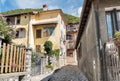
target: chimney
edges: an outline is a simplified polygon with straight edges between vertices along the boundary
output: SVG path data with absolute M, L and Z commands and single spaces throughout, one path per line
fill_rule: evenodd
M 45 3 L 43 6 L 43 11 L 47 11 L 48 9 L 48 7 Z

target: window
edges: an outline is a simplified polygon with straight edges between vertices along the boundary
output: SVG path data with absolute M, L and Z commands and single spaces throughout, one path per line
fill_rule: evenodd
M 107 14 L 107 20 L 108 32 L 108 37 L 111 38 L 113 37 L 112 25 L 111 16 L 110 14 Z
M 15 17 L 7 17 L 6 21 L 8 25 L 15 25 Z
M 41 46 L 40 45 L 36 45 L 36 52 L 40 52 Z
M 19 36 L 19 31 L 16 31 L 16 36 L 14 37 L 18 38 Z
M 17 16 L 17 24 L 20 24 L 20 16 Z
M 67 40 L 72 40 L 72 35 L 67 35 Z
M 7 18 L 6 21 L 9 26 L 10 24 L 11 23 L 9 18 Z
M 18 30 L 17 28 L 16 34 L 16 38 L 25 38 L 26 36 L 26 32 L 25 28 L 19 28 Z
M 108 38 L 110 39 L 115 35 L 113 34 L 117 31 L 120 31 L 120 11 L 118 11 L 115 9 L 113 9 L 113 10 L 106 13 L 106 18 L 107 24 L 108 34 Z
M 41 29 L 37 29 L 39 30 L 36 30 L 36 38 L 41 38 Z
M 25 20 L 27 17 L 28 16 L 25 16 Z
M 68 55 L 69 57 L 73 57 L 73 53 L 69 53 Z
M 43 36 L 46 37 L 53 35 L 54 35 L 54 29 L 56 28 L 52 27 L 44 27 Z

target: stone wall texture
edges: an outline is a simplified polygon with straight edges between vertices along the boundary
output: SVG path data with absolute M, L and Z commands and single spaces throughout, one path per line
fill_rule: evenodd
M 106 16 L 105 8 L 114 7 L 116 7 L 120 5 L 120 1 L 118 0 L 94 0 L 92 4 L 92 5 L 87 22 L 85 26 L 85 29 L 82 36 L 77 49 L 78 56 L 77 56 L 79 68 L 84 72 L 88 79 L 88 81 L 101 81 L 101 74 L 100 57 L 100 53 L 98 47 L 98 41 L 99 39 L 101 41 L 99 42 L 101 46 L 108 41 L 108 36 L 107 32 L 108 33 L 107 29 Z M 99 30 L 101 37 L 102 38 L 98 39 L 98 38 L 97 34 L 98 36 L 97 28 L 98 30 L 98 25 L 99 25 L 100 29 Z M 95 19 L 99 18 L 98 19 L 99 24 L 98 23 L 97 25 L 97 20 Z M 98 14 L 96 17 L 96 12 L 98 12 Z

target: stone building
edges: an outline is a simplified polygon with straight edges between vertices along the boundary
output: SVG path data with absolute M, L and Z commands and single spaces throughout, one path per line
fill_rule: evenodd
M 109 80 L 105 80 L 104 69 L 104 65 L 102 61 L 103 61 L 102 55 L 104 52 L 104 46 L 106 42 L 111 41 L 111 40 L 113 37 L 115 32 L 120 30 L 120 0 L 84 0 L 83 11 L 82 9 L 81 19 L 79 27 L 79 30 L 76 43 L 77 54 L 78 56 L 77 61 L 78 59 L 78 64 L 79 68 L 83 71 L 89 80 L 90 81 L 111 81 Z M 114 81 L 113 79 L 112 81 Z
M 70 64 L 75 65 L 77 64 L 77 59 L 76 52 L 75 45 L 77 34 L 79 22 L 75 22 L 77 23 L 68 23 L 66 30 L 66 47 L 67 51 L 66 58 L 66 64 Z

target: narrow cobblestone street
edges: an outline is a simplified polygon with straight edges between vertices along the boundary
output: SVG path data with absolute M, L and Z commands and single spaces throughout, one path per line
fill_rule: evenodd
M 66 65 L 68 66 L 63 66 L 63 67 L 54 71 L 53 74 L 48 76 L 41 80 L 42 81 L 88 81 L 86 77 L 84 75 L 78 68 L 77 66 L 71 65 Z

